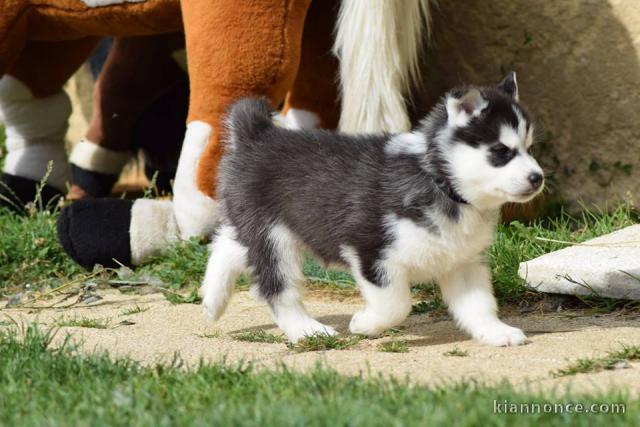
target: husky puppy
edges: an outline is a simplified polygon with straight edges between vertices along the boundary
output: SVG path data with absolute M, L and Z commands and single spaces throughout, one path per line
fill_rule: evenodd
M 335 330 L 311 318 L 302 304 L 300 286 L 304 281 L 301 266 L 305 252 L 310 252 L 327 265 L 348 266 L 367 305 L 353 316 L 349 326 L 351 333 L 375 335 L 402 322 L 411 311 L 410 283 L 436 281 L 457 324 L 478 341 L 495 346 L 520 345 L 527 339 L 521 330 L 500 322 L 484 252 L 491 243 L 501 207 L 505 202 L 527 202 L 542 190 L 544 180 L 541 168 L 528 151 L 533 141 L 533 125 L 525 108 L 519 103 L 516 79 L 513 72 L 496 87 L 467 87 L 448 92 L 414 132 L 394 135 L 351 135 L 321 130 L 288 130 L 272 125 L 273 110 L 265 100 L 243 99 L 232 107 L 228 120 L 226 153 L 219 168 L 219 192 L 224 221 L 212 244 L 202 291 L 205 311 L 213 320 L 222 316 L 239 273 L 250 271 L 255 278 L 259 295 L 270 305 L 275 321 L 292 342 L 311 334 L 335 334 Z

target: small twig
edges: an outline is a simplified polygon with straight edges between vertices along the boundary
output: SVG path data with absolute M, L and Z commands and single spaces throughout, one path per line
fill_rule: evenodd
M 164 292 L 175 295 L 176 296 L 184 297 L 184 295 L 175 291 L 167 289 L 168 288 L 158 287 L 156 288 L 162 292 Z
M 33 303 L 43 298 L 44 297 L 60 291 L 69 287 L 75 284 L 80 283 L 87 280 L 95 277 L 106 270 L 99 270 L 92 273 L 87 276 L 84 276 L 77 279 L 72 280 L 44 293 L 34 296 L 30 302 Z M 25 303 L 16 305 L 16 308 L 30 308 L 23 305 L 27 303 Z M 58 301 L 50 306 L 49 308 L 55 305 L 61 301 Z
M 148 281 L 141 280 L 141 281 L 116 280 L 115 280 L 109 280 L 107 283 L 112 287 L 117 288 L 125 286 L 148 286 L 150 285 Z
M 572 242 L 561 240 L 539 237 L 535 237 L 534 239 L 541 241 L 553 243 L 557 243 L 566 245 L 571 246 L 580 246 L 603 247 L 640 247 L 640 240 L 630 241 L 623 241 L 609 244 L 605 243 L 592 243 L 584 242 L 586 243 L 576 242 Z
M 337 279 L 335 280 L 327 279 L 319 277 L 318 277 L 311 276 L 307 277 L 308 281 L 318 283 L 332 284 L 347 285 L 355 285 L 355 282 L 351 281 L 347 279 Z

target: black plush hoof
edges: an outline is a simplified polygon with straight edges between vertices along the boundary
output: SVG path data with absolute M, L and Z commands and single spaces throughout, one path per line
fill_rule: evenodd
M 60 191 L 48 185 L 44 185 L 40 190 L 40 197 L 37 197 L 38 194 L 39 182 L 31 179 L 3 173 L 0 176 L 0 206 L 6 207 L 19 213 L 24 213 L 26 205 L 31 202 L 35 202 L 36 209 L 54 209 L 63 195 Z
M 131 266 L 131 254 L 129 230 L 131 221 L 131 212 L 133 201 L 120 199 L 97 199 L 95 200 L 80 200 L 63 209 L 60 214 L 57 225 L 59 240 L 64 249 L 75 262 L 88 269 L 92 269 L 96 263 L 106 267 L 116 268 L 122 265 Z
M 73 183 L 81 188 L 89 195 L 96 198 L 107 197 L 111 192 L 113 186 L 117 180 L 118 176 L 116 175 L 105 174 L 92 171 L 82 168 L 74 164 L 71 164 L 72 179 Z

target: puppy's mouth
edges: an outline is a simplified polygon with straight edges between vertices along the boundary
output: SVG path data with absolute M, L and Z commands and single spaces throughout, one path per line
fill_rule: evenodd
M 514 202 L 521 202 L 519 203 L 527 202 L 531 200 L 537 196 L 541 191 L 542 187 L 540 188 L 534 189 L 519 193 L 515 195 L 511 195 L 511 198 L 512 196 Z
M 544 185 L 539 188 L 535 189 L 529 189 L 529 190 L 517 193 L 507 191 L 507 190 L 496 188 L 493 190 L 496 197 L 500 198 L 503 202 L 518 203 L 527 203 L 533 199 L 543 191 Z

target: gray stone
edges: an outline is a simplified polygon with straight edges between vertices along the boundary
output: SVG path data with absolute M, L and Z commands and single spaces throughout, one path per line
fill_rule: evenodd
M 619 231 L 547 254 L 520 264 L 519 274 L 525 281 L 528 287 L 542 292 L 578 295 L 586 295 L 595 294 L 611 298 L 640 299 L 640 225 L 634 225 Z
M 438 2 L 438 8 L 434 8 L 431 47 L 425 56 L 425 94 L 414 99 L 426 109 L 447 89 L 459 83 L 478 83 L 489 84 L 497 81 L 510 69 L 516 70 L 521 99 L 530 109 L 536 119 L 539 138 L 535 149 L 545 172 L 556 177 L 555 192 L 574 210 L 580 210 L 581 206 L 612 204 L 612 199 L 626 199 L 628 191 L 636 201 L 640 198 L 639 180 L 640 162 L 636 154 L 640 141 L 640 122 L 637 107 L 640 103 L 640 1 L 636 0 L 448 0 Z

